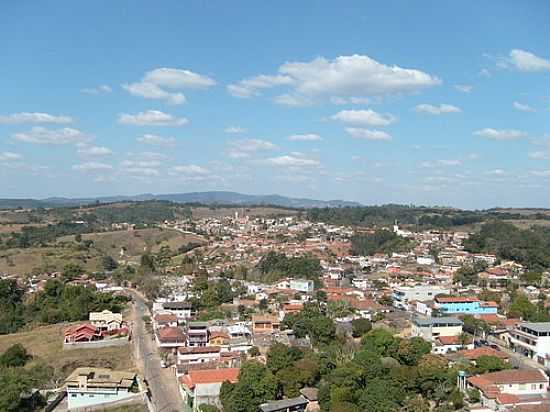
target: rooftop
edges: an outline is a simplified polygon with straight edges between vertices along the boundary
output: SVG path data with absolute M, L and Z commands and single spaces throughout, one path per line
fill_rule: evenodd
M 259 408 L 263 412 L 267 412 L 286 411 L 290 408 L 302 405 L 306 405 L 310 402 L 303 396 L 299 396 L 294 398 L 272 401 L 261 404 Z
M 186 386 L 190 389 L 193 389 L 197 384 L 201 384 L 222 383 L 226 381 L 233 383 L 237 382 L 240 370 L 239 368 L 223 368 L 221 369 L 191 370 L 185 375 L 180 378 L 180 383 Z
M 534 331 L 537 332 L 550 332 L 550 322 L 541 322 L 537 323 L 531 322 L 524 322 L 519 325 L 520 327 L 524 327 Z

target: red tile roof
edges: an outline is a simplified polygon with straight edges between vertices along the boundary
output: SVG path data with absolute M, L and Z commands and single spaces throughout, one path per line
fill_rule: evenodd
M 182 347 L 178 349 L 178 352 L 183 355 L 188 354 L 200 354 L 215 353 L 219 353 L 220 351 L 220 347 L 218 346 L 206 346 L 202 347 Z
M 474 297 L 436 297 L 434 300 L 439 303 L 462 303 L 479 302 L 479 299 Z
M 436 339 L 443 345 L 456 345 L 460 343 L 459 338 L 459 336 L 440 336 Z
M 226 381 L 233 383 L 237 382 L 240 370 L 239 368 L 225 368 L 223 369 L 195 370 L 191 370 L 185 375 L 180 378 L 180 383 L 186 386 L 190 389 L 193 389 L 197 384 L 201 384 L 222 383 Z
M 509 359 L 509 356 L 503 352 L 494 349 L 489 347 L 481 347 L 470 350 L 460 351 L 459 354 L 465 358 L 469 360 L 475 360 L 482 356 L 494 356 L 503 359 Z

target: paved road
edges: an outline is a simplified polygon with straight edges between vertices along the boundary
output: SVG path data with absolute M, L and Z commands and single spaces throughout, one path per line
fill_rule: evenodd
M 160 367 L 160 358 L 158 349 L 151 333 L 147 333 L 143 316 L 150 316 L 150 312 L 143 297 L 131 290 L 134 300 L 134 319 L 133 338 L 136 354 L 136 359 L 141 368 L 148 383 L 152 396 L 152 402 L 156 412 L 179 412 L 183 410 L 182 405 L 182 400 L 178 390 L 176 379 L 171 369 Z

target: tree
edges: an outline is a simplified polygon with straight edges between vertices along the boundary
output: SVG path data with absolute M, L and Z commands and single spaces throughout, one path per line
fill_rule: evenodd
M 83 274 L 83 270 L 81 266 L 77 264 L 72 263 L 68 263 L 70 264 L 65 265 L 62 275 L 63 279 L 67 281 L 70 281 L 82 275 Z
M 410 366 L 415 366 L 422 357 L 430 352 L 432 348 L 431 343 L 426 341 L 420 337 L 414 337 L 410 339 L 405 339 L 400 342 L 397 352 L 397 356 L 401 363 Z
M 109 255 L 107 255 L 102 258 L 102 265 L 105 271 L 112 271 L 116 269 L 118 267 L 118 263 L 114 260 L 114 258 Z
M 512 367 L 508 363 L 501 359 L 495 356 L 484 355 L 479 357 L 476 361 L 476 365 L 475 372 L 478 374 L 482 374 L 490 372 L 494 372 L 506 369 L 510 369 Z
M 372 328 L 372 324 L 369 320 L 362 318 L 358 318 L 360 319 L 354 319 L 352 322 L 352 336 L 356 338 L 360 337 L 369 332 Z
M 219 410 L 216 406 L 212 405 L 205 404 L 201 404 L 199 407 L 199 412 L 219 412 Z
M 281 343 L 276 343 L 271 346 L 267 355 L 267 360 L 266 365 L 272 373 L 276 373 L 280 370 L 292 366 L 294 362 L 302 358 L 304 354 L 296 348 L 292 348 Z
M 9 347 L 0 357 L 0 367 L 20 367 L 24 366 L 31 357 L 28 353 L 26 349 L 20 344 L 16 344 Z
M 380 356 L 390 356 L 392 357 L 396 355 L 399 347 L 399 339 L 394 337 L 392 333 L 384 329 L 380 328 L 378 329 L 374 329 L 364 335 L 361 341 L 363 348 L 379 355 Z

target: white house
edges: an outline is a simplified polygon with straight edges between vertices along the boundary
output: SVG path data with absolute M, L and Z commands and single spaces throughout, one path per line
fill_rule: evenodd
M 510 345 L 513 350 L 538 362 L 546 367 L 550 367 L 550 322 L 543 322 L 537 323 L 523 322 L 510 332 Z

